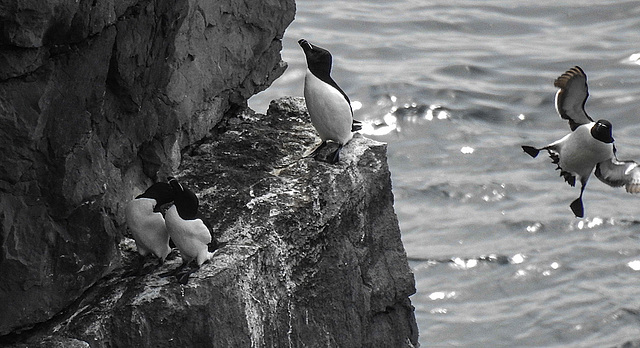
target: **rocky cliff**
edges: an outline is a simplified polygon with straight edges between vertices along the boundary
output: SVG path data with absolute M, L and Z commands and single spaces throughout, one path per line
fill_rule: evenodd
M 179 265 L 180 260 L 173 254 L 163 266 L 146 265 L 150 273 L 136 277 L 123 277 L 127 264 L 99 282 L 63 314 L 24 337 L 14 347 L 52 346 L 133 347 L 412 347 L 417 344 L 417 331 L 413 310 L 408 297 L 415 292 L 413 275 L 409 269 L 394 211 L 385 145 L 362 137 L 356 137 L 344 148 L 338 166 L 300 157 L 312 147 L 316 137 L 300 98 L 287 98 L 272 103 L 266 116 L 244 110 L 225 119 L 205 141 L 190 148 L 177 173 L 180 180 L 199 194 L 202 217 L 217 239 L 228 243 L 183 286 L 171 278 L 162 278 L 158 275 Z M 124 255 L 133 256 L 133 243 L 128 239 L 121 244 Z
M 340 164 L 334 166 L 300 157 L 317 140 L 300 99 L 284 99 L 273 104 L 267 115 L 257 115 L 244 108 L 247 98 L 269 85 L 287 66 L 280 60 L 281 38 L 295 11 L 293 0 L 105 0 L 11 0 L 0 3 L 0 144 L 3 154 L 0 170 L 0 343 L 21 347 L 236 347 L 414 346 L 418 335 L 409 296 L 415 291 L 396 220 L 384 145 L 358 136 L 342 151 Z M 145 276 L 128 276 L 135 250 L 123 223 L 123 205 L 151 184 L 175 174 L 201 198 L 201 216 L 216 238 L 227 243 L 185 286 L 158 275 L 181 263 L 175 251 L 164 265 L 147 264 Z
M 154 180 L 176 170 L 183 147 L 202 139 L 227 111 L 270 84 L 286 67 L 280 60 L 281 38 L 295 11 L 294 0 L 99 0 L 7 0 L 0 3 L 0 148 L 3 154 L 0 175 L 0 336 L 48 319 L 71 303 L 113 267 L 118 258 L 117 242 L 122 237 L 123 203 L 138 194 Z

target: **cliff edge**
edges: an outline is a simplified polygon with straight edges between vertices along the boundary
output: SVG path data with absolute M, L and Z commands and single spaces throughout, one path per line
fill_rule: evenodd
M 152 270 L 144 276 L 123 277 L 127 264 L 93 287 L 67 311 L 13 347 L 58 344 L 101 347 L 415 347 L 418 333 L 409 296 L 415 292 L 414 279 L 408 265 L 393 207 L 391 184 L 386 158 L 386 145 L 357 136 L 343 149 L 340 163 L 335 166 L 301 156 L 313 146 L 316 136 L 309 122 L 302 98 L 284 98 L 272 103 L 266 116 L 245 109 L 228 118 L 203 142 L 189 149 L 177 174 L 182 182 L 197 192 L 202 204 L 201 216 L 218 240 L 226 243 L 185 285 L 158 275 L 179 265 L 181 259 L 174 254 L 163 266 L 147 265 Z M 125 247 L 123 252 L 130 256 L 134 252 Z
M 273 104 L 267 115 L 258 115 L 245 108 L 247 98 L 269 86 L 287 67 L 280 56 L 282 34 L 295 15 L 294 0 L 104 0 L 7 0 L 0 5 L 0 148 L 4 151 L 0 168 L 0 343 L 21 347 L 101 347 L 246 346 L 256 347 L 309 346 L 413 346 L 418 339 L 410 296 L 415 290 L 398 230 L 384 145 L 358 136 L 343 150 L 341 164 L 334 166 L 301 157 L 316 139 L 301 99 L 284 98 Z M 124 224 L 124 205 L 154 182 L 171 175 L 176 176 L 200 196 L 202 218 L 224 247 L 184 286 L 158 275 L 181 263 L 176 250 L 164 265 L 147 264 L 145 276 L 129 276 L 135 249 Z

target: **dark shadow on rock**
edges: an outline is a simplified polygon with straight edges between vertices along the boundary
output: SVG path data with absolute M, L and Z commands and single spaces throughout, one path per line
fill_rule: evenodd
M 123 267 L 100 281 L 62 315 L 25 337 L 13 341 L 16 346 L 44 341 L 78 340 L 94 347 L 162 347 L 166 346 L 231 347 L 413 347 L 417 345 L 418 330 L 409 297 L 415 292 L 414 278 L 409 268 L 393 206 L 390 176 L 386 159 L 386 145 L 358 136 L 344 147 L 339 164 L 333 165 L 300 156 L 315 146 L 316 137 L 301 98 L 285 98 L 272 103 L 266 116 L 247 110 L 228 116 L 219 130 L 185 154 L 177 177 L 197 193 L 201 203 L 201 216 L 216 238 L 224 244 L 212 259 L 191 275 L 186 285 L 158 275 L 179 266 L 180 258 L 169 260 L 145 276 L 121 278 Z M 127 256 L 133 253 L 133 242 L 125 241 L 121 248 Z

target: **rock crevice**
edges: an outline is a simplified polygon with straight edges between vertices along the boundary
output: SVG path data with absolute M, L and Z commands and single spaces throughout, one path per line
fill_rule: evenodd
M 344 148 L 340 164 L 334 166 L 301 157 L 313 145 L 315 136 L 300 98 L 286 98 L 273 103 L 267 115 L 258 115 L 245 108 L 247 98 L 265 88 L 287 68 L 280 58 L 281 38 L 295 11 L 294 0 L 175 0 L 36 1 L 10 0 L 0 4 L 0 146 L 3 150 L 0 188 L 0 342 L 20 347 L 163 347 L 184 346 L 213 347 L 352 346 L 409 347 L 417 343 L 417 330 L 409 297 L 415 290 L 395 217 L 385 145 L 357 136 Z M 158 275 L 180 264 L 175 251 L 164 265 L 147 264 L 145 276 L 126 276 L 136 251 L 123 223 L 125 203 L 168 174 L 176 176 L 200 195 L 202 220 L 226 246 L 184 286 Z
M 409 269 L 393 207 L 393 198 L 384 144 L 357 136 L 343 149 L 340 164 L 332 165 L 300 157 L 311 148 L 316 137 L 301 98 L 285 98 L 272 103 L 267 115 L 259 115 L 245 109 L 226 118 L 217 130 L 185 154 L 177 175 L 180 181 L 198 193 L 201 203 L 201 216 L 217 239 L 228 243 L 183 286 L 171 278 L 162 278 L 158 275 L 179 265 L 180 261 L 174 253 L 163 266 L 149 266 L 150 272 L 143 276 L 121 278 L 128 265 L 118 269 L 91 289 L 74 307 L 23 342 L 85 342 L 92 347 L 232 346 L 237 347 L 413 347 L 417 345 L 417 328 L 409 296 L 415 292 L 413 275 Z M 127 259 L 133 254 L 133 243 L 128 239 L 122 246 Z
M 247 0 L 206 1 L 202 0 L 118 0 L 42 1 L 10 0 L 0 5 L 0 147 L 4 150 L 0 171 L 0 308 L 6 309 L 0 319 L 0 335 L 25 328 L 48 319 L 69 304 L 111 269 L 118 256 L 116 245 L 122 234 L 123 204 L 143 191 L 152 181 L 175 171 L 179 165 L 181 150 L 206 136 L 228 110 L 268 86 L 283 70 L 280 54 L 282 33 L 294 17 L 295 5 L 293 0 L 254 2 Z M 203 12 L 209 27 L 204 26 Z M 228 33 L 235 33 L 232 41 Z

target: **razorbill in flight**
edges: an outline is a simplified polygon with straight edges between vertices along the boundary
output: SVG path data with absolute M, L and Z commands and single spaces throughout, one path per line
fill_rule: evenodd
M 587 78 L 581 67 L 575 66 L 567 71 L 555 80 L 554 85 L 560 89 L 556 92 L 555 103 L 556 109 L 561 118 L 568 120 L 572 132 L 560 139 L 542 148 L 537 148 L 530 146 L 521 146 L 526 153 L 535 158 L 541 149 L 547 150 L 553 162 L 564 178 L 573 187 L 578 179 L 581 185 L 580 196 L 569 205 L 576 217 L 584 217 L 584 209 L 582 198 L 585 187 L 592 172 L 596 167 L 596 176 L 603 182 L 611 186 L 626 186 L 628 192 L 640 192 L 640 172 L 636 163 L 632 161 L 617 161 L 611 122 L 602 119 L 594 122 L 592 118 L 588 116 L 584 109 L 588 95 Z
M 174 205 L 167 210 L 165 217 L 166 228 L 172 240 L 180 251 L 183 262 L 182 266 L 174 271 L 163 274 L 163 276 L 171 275 L 175 275 L 181 283 L 185 284 L 188 280 L 189 275 L 198 269 L 203 263 L 211 258 L 213 254 L 208 251 L 208 245 L 212 240 L 209 230 L 201 219 L 196 218 L 199 204 L 197 196 L 190 190 L 178 182 L 177 178 L 169 177 L 169 183 L 174 193 Z M 193 261 L 197 264 L 197 268 L 189 268 L 189 264 Z
M 304 89 L 305 102 L 313 125 L 322 140 L 321 145 L 312 152 L 311 157 L 315 157 L 324 146 L 330 141 L 337 143 L 338 147 L 331 157 L 330 163 L 335 163 L 339 161 L 339 153 L 342 148 L 353 136 L 353 132 L 360 130 L 362 123 L 354 120 L 350 101 L 347 95 L 330 76 L 332 65 L 332 57 L 329 51 L 323 48 L 313 45 L 303 38 L 298 41 L 305 54 L 308 68 L 305 78 Z
M 171 250 L 169 243 L 169 236 L 165 224 L 165 220 L 160 211 L 160 207 L 165 204 L 172 202 L 174 195 L 173 190 L 169 184 L 162 182 L 158 182 L 149 187 L 146 191 L 127 203 L 125 210 L 125 218 L 127 225 L 131 231 L 137 247 L 138 253 L 144 257 L 151 253 L 157 256 L 163 262 Z

